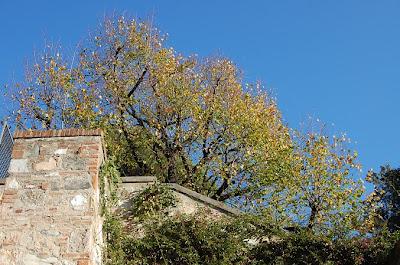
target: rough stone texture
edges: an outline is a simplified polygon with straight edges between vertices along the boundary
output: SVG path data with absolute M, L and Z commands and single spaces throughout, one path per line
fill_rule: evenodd
M 9 177 L 0 180 L 0 265 L 20 265 L 24 264 L 59 265 L 96 265 L 101 264 L 102 229 L 102 221 L 99 210 L 98 170 L 104 158 L 104 152 L 102 146 L 102 133 L 98 130 L 91 130 L 70 129 L 57 131 L 41 131 L 25 132 L 17 131 L 14 136 L 14 144 L 11 163 L 9 170 Z M 175 184 L 169 184 L 177 198 L 177 207 L 171 210 L 171 214 L 181 213 L 194 214 L 200 209 L 205 209 L 209 210 L 211 218 L 221 216 L 226 214 L 235 215 L 238 211 L 223 204 Z M 155 177 L 136 177 L 124 178 L 120 189 L 121 201 L 121 210 L 129 206 L 129 199 L 143 189 L 154 182 Z
M 102 139 L 101 132 L 96 130 L 87 131 L 81 130 L 64 130 L 60 131 L 34 132 L 16 132 L 11 165 L 9 169 L 9 175 L 4 184 L 0 183 L 0 265 L 40 264 L 65 265 L 88 264 L 101 264 L 101 220 L 99 210 L 98 169 L 103 160 Z

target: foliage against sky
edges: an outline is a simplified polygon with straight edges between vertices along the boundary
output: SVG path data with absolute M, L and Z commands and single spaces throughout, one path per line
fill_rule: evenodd
M 42 55 L 38 55 L 28 68 L 25 80 L 17 83 L 13 89 L 13 98 L 20 108 L 15 112 L 16 125 L 25 128 L 55 129 L 74 127 L 92 128 L 99 127 L 105 129 L 107 147 L 110 154 L 114 156 L 123 175 L 136 175 L 154 174 L 163 182 L 176 182 L 218 200 L 231 203 L 253 212 L 258 207 L 275 207 L 272 212 L 288 216 L 299 215 L 291 220 L 304 225 L 308 218 L 308 228 L 331 229 L 338 215 L 351 226 L 357 218 L 355 208 L 359 206 L 362 190 L 349 170 L 360 167 L 355 160 L 358 155 L 342 146 L 346 139 L 330 138 L 323 134 L 291 132 L 284 122 L 274 98 L 264 91 L 260 83 L 244 84 L 240 71 L 231 60 L 221 57 L 200 59 L 195 56 L 183 56 L 164 44 L 165 36 L 148 23 L 119 17 L 105 20 L 88 42 L 82 44 L 75 58 L 65 58 L 61 49 L 51 46 Z

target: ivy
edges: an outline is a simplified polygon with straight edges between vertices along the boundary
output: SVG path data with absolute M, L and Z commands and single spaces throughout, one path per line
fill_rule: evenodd
M 105 264 L 120 265 L 124 265 L 125 263 L 124 252 L 122 247 L 125 239 L 125 234 L 123 231 L 123 224 L 118 216 L 114 215 L 112 211 L 112 207 L 115 206 L 118 201 L 118 187 L 120 182 L 120 175 L 118 167 L 116 165 L 116 157 L 109 157 L 102 166 L 99 174 L 100 182 L 100 201 L 101 213 L 104 219 L 103 226 L 103 235 L 105 240 L 105 244 L 103 250 L 103 259 Z
M 100 172 L 99 176 L 100 180 L 100 200 L 101 210 L 103 215 L 107 215 L 108 209 L 115 205 L 118 200 L 118 187 L 121 181 L 119 170 L 116 162 L 116 158 L 112 156 L 107 159 L 102 166 Z
M 105 244 L 103 248 L 103 261 L 105 265 L 125 265 L 126 263 L 125 251 L 123 247 L 125 243 L 126 238 L 126 234 L 123 229 L 123 224 L 119 218 L 107 212 L 104 216 L 103 231 L 103 235 L 105 240 Z
M 138 193 L 138 194 L 131 199 L 131 212 L 132 216 L 140 220 L 143 220 L 149 217 L 153 217 L 156 215 L 166 215 L 169 208 L 176 206 L 176 198 L 169 186 L 158 183 L 153 184 L 155 185 L 151 185 Z

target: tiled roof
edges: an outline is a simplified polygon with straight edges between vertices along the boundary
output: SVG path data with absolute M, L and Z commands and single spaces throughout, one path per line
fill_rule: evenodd
M 5 123 L 2 130 L 0 134 L 0 179 L 3 178 L 7 177 L 8 173 L 8 168 L 10 164 L 11 157 L 13 144 L 13 139 L 8 126 L 7 123 Z

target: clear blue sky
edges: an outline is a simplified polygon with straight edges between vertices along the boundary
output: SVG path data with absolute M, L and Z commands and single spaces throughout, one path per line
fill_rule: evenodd
M 400 166 L 399 113 L 400 87 L 400 1 L 368 0 L 319 1 L 296 0 L 220 1 L 152 1 L 148 0 L 90 1 L 75 0 L 61 1 L 24 1 L 14 0 L 0 2 L 0 84 L 9 83 L 14 78 L 20 80 L 25 61 L 30 58 L 34 50 L 41 50 L 45 39 L 61 43 L 65 48 L 73 50 L 78 41 L 86 37 L 91 29 L 95 28 L 105 15 L 125 13 L 129 16 L 143 18 L 154 17 L 155 24 L 165 32 L 169 32 L 169 44 L 178 51 L 187 54 L 197 53 L 201 56 L 223 55 L 231 58 L 243 69 L 246 80 L 261 80 L 268 88 L 273 88 L 286 121 L 294 128 L 310 114 L 330 124 L 335 123 L 334 131 L 346 131 L 355 142 L 365 171 L 370 168 L 378 169 L 379 165 L 389 163 L 394 166 Z M 0 118 L 10 104 L 1 99 Z

